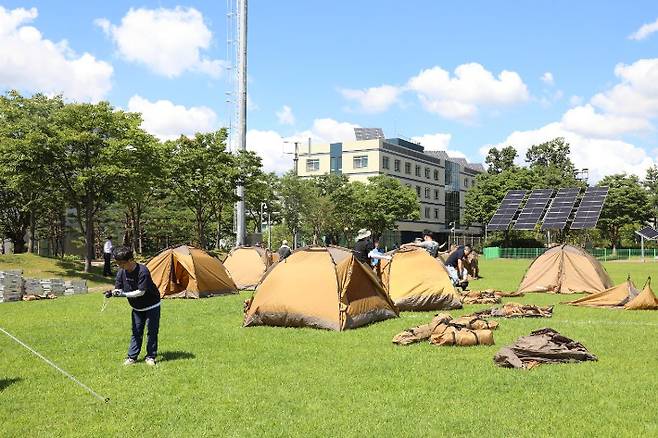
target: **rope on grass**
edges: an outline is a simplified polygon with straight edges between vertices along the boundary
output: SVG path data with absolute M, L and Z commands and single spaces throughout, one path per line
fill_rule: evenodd
M 0 331 L 1 331 L 13 340 L 31 352 L 64 375 L 77 384 L 86 390 L 92 395 L 96 398 L 106 403 L 107 403 L 111 400 L 109 398 L 101 396 L 86 385 L 48 359 L 26 344 L 19 339 L 14 336 L 1 327 L 0 326 Z

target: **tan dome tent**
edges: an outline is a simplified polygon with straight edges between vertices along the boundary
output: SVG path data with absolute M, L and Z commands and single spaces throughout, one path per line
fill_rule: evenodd
M 629 278 L 626 282 L 599 293 L 593 294 L 568 303 L 577 306 L 599 307 L 612 308 L 623 308 L 629 310 L 658 310 L 658 301 L 650 286 L 650 280 L 648 280 L 642 292 L 640 292 Z
M 237 289 L 233 281 L 221 262 L 204 251 L 190 246 L 183 245 L 175 248 L 169 248 L 161 252 L 150 260 L 147 265 L 155 284 L 158 288 L 162 297 L 177 298 L 196 298 L 218 294 L 237 293 Z
M 640 292 L 629 278 L 624 283 L 617 285 L 602 292 L 592 294 L 567 303 L 578 306 L 595 307 L 603 307 L 607 308 L 622 307 L 634 298 L 638 296 Z
M 534 260 L 528 269 L 519 287 L 517 292 L 544 292 L 568 294 L 581 292 L 594 293 L 601 292 L 612 287 L 611 279 L 601 264 L 592 256 L 583 249 L 564 244 L 549 249 Z
M 345 251 L 340 249 L 319 247 L 306 247 L 294 251 L 289 257 L 273 266 L 263 278 L 257 288 L 245 314 L 244 327 L 261 325 L 299 327 L 311 327 L 341 331 L 351 329 L 398 316 L 397 310 L 371 270 L 360 262 L 350 253 L 339 261 L 331 254 L 345 255 Z
M 224 261 L 224 265 L 229 272 L 237 287 L 240 289 L 254 288 L 260 281 L 266 271 L 272 264 L 272 256 L 270 251 L 262 247 L 250 246 L 241 246 L 233 249 Z
M 432 257 L 425 249 L 413 247 L 406 247 L 389 253 L 393 258 L 389 260 L 381 260 L 382 283 L 397 307 L 401 310 L 416 310 L 420 311 L 433 310 L 446 310 L 462 308 L 462 304 L 444 265 L 439 259 Z

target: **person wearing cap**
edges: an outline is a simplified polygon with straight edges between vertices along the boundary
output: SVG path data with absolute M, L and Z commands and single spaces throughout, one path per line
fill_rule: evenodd
M 369 254 L 374 248 L 374 244 L 370 238 L 371 234 L 371 231 L 364 228 L 359 230 L 355 239 L 355 243 L 353 248 L 353 252 L 356 258 L 362 263 L 369 264 Z
M 112 252 L 113 251 L 112 236 L 108 235 L 104 244 L 103 251 L 104 262 L 103 271 L 103 276 L 111 276 L 112 274 L 111 266 Z
M 283 260 L 287 258 L 287 257 L 291 255 L 291 249 L 288 245 L 288 244 L 287 240 L 282 240 L 282 244 L 278 250 L 279 260 Z

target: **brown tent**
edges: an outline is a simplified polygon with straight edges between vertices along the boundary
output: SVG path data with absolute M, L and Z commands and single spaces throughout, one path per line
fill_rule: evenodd
M 546 292 L 567 294 L 580 292 L 597 293 L 612 287 L 611 279 L 601 264 L 592 256 L 584 250 L 570 245 L 563 244 L 549 249 L 534 260 L 528 269 L 519 287 L 517 292 Z
M 455 289 L 444 265 L 440 260 L 431 256 L 426 250 L 416 247 L 406 247 L 389 253 L 391 260 L 381 260 L 381 271 L 382 283 L 399 310 L 415 310 L 420 311 L 457 309 L 462 307 L 459 296 Z
M 610 308 L 617 307 L 622 307 L 641 293 L 635 286 L 629 277 L 625 282 L 608 289 L 602 292 L 592 294 L 567 303 L 578 306 L 597 307 L 606 307 Z
M 340 331 L 366 325 L 370 323 L 399 316 L 397 310 L 371 270 L 356 260 L 353 254 L 333 248 L 315 247 L 306 247 L 294 251 L 289 257 L 273 266 L 267 273 L 257 287 L 252 300 L 245 313 L 244 327 L 260 325 L 299 327 L 306 326 Z M 345 256 L 339 261 L 332 253 Z
M 623 306 L 627 310 L 658 310 L 658 299 L 652 290 L 650 284 L 650 277 L 644 286 L 643 291 Z
M 169 248 L 161 252 L 150 260 L 147 265 L 155 284 L 158 288 L 162 297 L 168 297 L 197 298 L 216 294 L 237 293 L 237 289 L 233 281 L 221 262 L 204 251 L 190 246 L 183 245 L 175 248 Z
M 264 248 L 255 246 L 241 246 L 231 250 L 224 262 L 225 267 L 230 273 L 238 288 L 241 289 L 254 288 L 260 281 L 263 275 L 272 264 L 272 256 L 270 251 Z

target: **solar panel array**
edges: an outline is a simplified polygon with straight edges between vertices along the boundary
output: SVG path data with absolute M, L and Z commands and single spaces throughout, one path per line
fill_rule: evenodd
M 601 213 L 605 199 L 608 193 L 608 187 L 588 187 L 581 201 L 573 221 L 571 225 L 571 229 L 580 229 L 595 228 Z
M 649 226 L 646 227 L 638 231 L 635 233 L 649 240 L 654 240 L 658 238 L 658 231 L 657 231 L 653 228 Z
M 549 202 L 554 191 L 553 189 L 539 189 L 532 191 L 521 212 L 513 228 L 519 230 L 533 230 L 541 218 Z
M 528 191 L 522 190 L 509 190 L 487 226 L 488 230 L 507 230 L 525 196 Z
M 355 136 L 358 141 L 364 140 L 379 139 L 384 139 L 383 129 L 379 128 L 354 128 Z
M 542 231 L 552 229 L 560 230 L 564 229 L 580 192 L 580 188 L 560 188 L 553 200 L 543 220 Z

